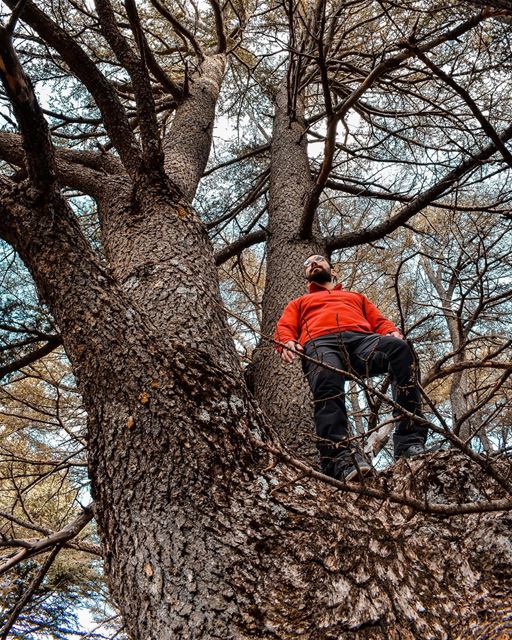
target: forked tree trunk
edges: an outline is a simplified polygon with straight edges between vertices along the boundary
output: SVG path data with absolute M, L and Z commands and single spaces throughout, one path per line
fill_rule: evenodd
M 342 492 L 288 460 L 273 444 L 270 430 L 244 384 L 220 306 L 212 249 L 193 210 L 182 198 L 184 184 L 162 174 L 141 175 L 132 183 L 122 176 L 108 178 L 99 197 L 108 268 L 97 259 L 56 188 L 41 192 L 24 183 L 16 185 L 5 179 L 0 208 L 0 234 L 20 253 L 59 328 L 87 408 L 90 476 L 108 581 L 131 640 L 289 638 L 332 640 L 337 638 L 404 640 L 470 637 L 472 627 L 492 638 L 507 625 L 512 559 L 509 516 L 493 513 L 435 519 L 383 501 Z M 267 332 L 279 311 L 276 300 L 299 295 L 299 280 L 278 279 L 278 271 L 300 274 L 303 254 L 322 252 L 316 243 L 287 242 L 291 257 L 276 231 L 283 224 L 289 238 L 298 237 L 297 213 L 309 180 L 302 125 L 283 116 L 282 95 L 276 119 L 272 205 L 283 214 L 271 223 L 271 281 L 266 296 Z M 450 451 L 433 458 L 401 462 L 374 484 L 394 489 L 406 500 L 465 502 L 468 496 L 484 501 L 503 494 L 469 461 Z M 273 374 L 268 357 L 266 375 L 284 399 L 284 375 Z
M 510 592 L 511 551 L 508 516 L 491 514 L 439 519 L 412 513 L 407 509 L 341 492 L 317 479 L 303 477 L 301 473 L 269 454 L 259 442 L 270 442 L 269 431 L 242 381 L 240 370 L 218 365 L 211 343 L 223 329 L 221 320 L 200 344 L 170 333 L 166 338 L 141 309 L 136 287 L 132 298 L 93 256 L 73 216 L 57 197 L 43 205 L 17 187 L 9 203 L 5 198 L 1 232 L 18 249 L 59 326 L 82 392 L 89 417 L 90 473 L 108 581 L 132 640 L 287 638 L 322 640 L 338 638 L 370 639 L 467 638 L 474 623 L 496 627 L 508 605 L 499 599 Z M 488 482 L 468 462 L 449 451 L 430 461 L 401 462 L 387 478 L 387 484 L 411 495 L 451 501 L 464 500 L 469 490 L 484 499 L 493 494 Z M 211 284 L 212 262 L 210 271 L 200 271 L 189 284 L 194 300 Z M 174 205 L 153 202 L 155 215 L 168 216 Z M 195 317 L 191 302 L 188 326 L 192 331 Z

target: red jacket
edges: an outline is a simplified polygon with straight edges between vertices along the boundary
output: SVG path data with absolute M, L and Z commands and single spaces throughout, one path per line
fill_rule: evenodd
M 277 341 L 284 343 L 290 340 L 297 341 L 303 345 L 310 340 L 323 335 L 345 331 L 354 331 L 368 333 L 378 333 L 383 335 L 399 330 L 392 322 L 384 317 L 377 308 L 363 294 L 344 290 L 340 284 L 336 285 L 333 290 L 328 290 L 313 282 L 309 286 L 309 293 L 291 301 L 286 307 L 277 325 L 274 337 Z

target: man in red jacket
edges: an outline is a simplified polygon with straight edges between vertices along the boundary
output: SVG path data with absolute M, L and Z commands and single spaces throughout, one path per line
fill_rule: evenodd
M 427 430 L 425 426 L 403 414 L 400 407 L 421 418 L 421 402 L 414 356 L 400 330 L 389 320 L 362 294 L 344 290 L 336 281 L 336 274 L 326 257 L 314 254 L 304 261 L 305 274 L 309 284 L 309 293 L 291 301 L 286 307 L 277 325 L 275 339 L 288 347 L 279 349 L 284 362 L 291 363 L 299 352 L 338 369 L 350 370 L 364 378 L 389 372 L 392 380 L 393 397 L 398 406 L 392 411 L 396 421 L 394 437 L 394 457 L 411 457 L 423 453 Z M 350 443 L 344 390 L 345 376 L 303 358 L 302 365 L 314 397 L 314 412 L 322 469 L 328 475 L 346 481 L 354 480 L 371 471 L 372 467 L 359 450 Z

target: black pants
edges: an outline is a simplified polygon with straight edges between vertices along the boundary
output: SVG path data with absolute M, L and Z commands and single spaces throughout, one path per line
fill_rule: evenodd
M 421 398 L 417 383 L 417 369 L 413 353 L 406 341 L 392 336 L 347 331 L 325 335 L 307 342 L 304 346 L 305 355 L 340 369 L 349 370 L 363 377 L 367 377 L 387 373 L 391 375 L 393 398 L 396 403 L 411 413 L 421 416 Z M 323 470 L 328 473 L 333 459 L 345 450 L 343 443 L 349 434 L 347 413 L 345 403 L 345 376 L 303 359 L 302 365 L 314 397 L 315 407 L 314 411 L 319 450 Z M 399 408 L 394 408 L 393 415 L 397 420 L 394 437 L 395 457 L 412 444 L 424 444 L 427 434 L 427 428 L 402 415 Z

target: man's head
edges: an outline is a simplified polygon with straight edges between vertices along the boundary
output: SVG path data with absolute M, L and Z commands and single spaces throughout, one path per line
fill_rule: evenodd
M 328 260 L 324 256 L 318 255 L 311 255 L 305 260 L 304 265 L 306 278 L 310 282 L 314 282 L 321 285 L 331 282 L 333 277 L 336 277 L 336 274 Z

